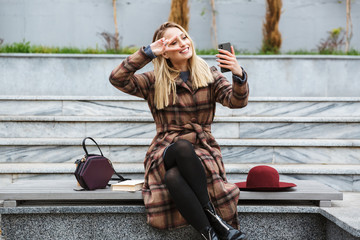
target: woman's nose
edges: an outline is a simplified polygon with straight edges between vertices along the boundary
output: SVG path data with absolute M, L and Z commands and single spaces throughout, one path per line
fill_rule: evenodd
M 182 37 L 178 37 L 178 41 L 180 46 L 184 46 L 185 45 L 185 41 L 182 41 L 184 40 L 180 38 Z

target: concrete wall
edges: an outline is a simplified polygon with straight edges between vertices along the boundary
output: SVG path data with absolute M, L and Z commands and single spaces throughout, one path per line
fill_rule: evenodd
M 49 46 L 71 46 L 83 48 L 96 46 L 103 47 L 104 41 L 98 34 L 104 31 L 114 33 L 112 0 L 12 0 L 0 0 L 0 37 L 7 43 L 18 42 L 24 39 L 34 44 L 39 44 Z M 331 0 L 284 0 L 282 14 L 279 27 L 283 37 L 282 51 L 296 50 L 300 49 L 313 50 L 327 34 L 332 29 L 346 26 L 346 12 L 345 1 Z M 217 15 L 218 37 L 220 42 L 231 41 L 238 50 L 246 50 L 254 52 L 261 48 L 262 36 L 262 24 L 265 14 L 265 0 L 215 0 Z M 117 2 L 117 12 L 119 29 L 123 46 L 136 45 L 136 46 L 147 45 L 151 41 L 154 30 L 162 23 L 167 20 L 171 4 L 171 0 L 122 0 Z M 189 0 L 190 12 L 190 27 L 189 31 L 199 49 L 207 49 L 212 47 L 211 34 L 211 12 L 210 1 L 202 0 Z M 360 1 L 351 1 L 352 7 L 353 35 L 351 46 L 360 50 Z
M 0 54 L 0 95 L 32 95 L 109 96 L 126 95 L 110 85 L 108 78 L 112 70 L 123 61 L 126 55 L 72 55 L 62 54 L 58 55 L 46 54 Z M 252 97 L 360 97 L 360 92 L 360 56 L 335 56 L 331 57 L 315 56 L 283 56 L 238 56 L 238 61 L 246 70 L 249 76 L 250 91 Z M 217 65 L 214 56 L 203 56 L 210 66 Z M 140 72 L 153 70 L 153 64 L 149 62 Z M 229 72 L 224 75 L 231 81 L 231 73 Z

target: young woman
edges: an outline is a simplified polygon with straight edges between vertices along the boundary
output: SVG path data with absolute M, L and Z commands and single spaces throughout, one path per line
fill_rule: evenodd
M 214 67 L 209 68 L 206 62 L 196 55 L 194 44 L 186 31 L 180 26 L 174 23 L 166 22 L 157 29 L 150 45 L 142 48 L 127 58 L 111 72 L 110 82 L 117 88 L 126 93 L 140 97 L 147 101 L 155 122 L 157 132 L 146 154 L 144 162 L 145 172 L 145 182 L 143 190 L 143 196 L 147 214 L 147 221 L 151 226 L 162 229 L 170 229 L 190 224 L 206 239 L 246 239 L 245 234 L 240 231 L 237 210 L 239 191 L 236 185 L 227 181 L 219 145 L 211 133 L 211 126 L 215 113 L 216 101 L 230 108 L 240 108 L 246 106 L 249 93 L 246 72 L 239 66 L 232 47 L 232 53 L 221 50 L 217 60 L 220 67 L 231 69 L 233 76 L 233 84 L 229 83 L 221 73 Z M 134 73 L 151 61 L 154 65 L 154 71 L 138 74 Z

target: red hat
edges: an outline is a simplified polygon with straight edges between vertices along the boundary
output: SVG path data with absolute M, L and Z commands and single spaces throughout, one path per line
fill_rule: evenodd
M 297 185 L 293 183 L 281 182 L 279 180 L 279 174 L 276 169 L 269 166 L 261 165 L 254 167 L 249 171 L 246 182 L 241 182 L 235 183 L 239 188 L 244 190 L 265 191 L 277 191 L 284 190 L 291 187 L 295 187 Z

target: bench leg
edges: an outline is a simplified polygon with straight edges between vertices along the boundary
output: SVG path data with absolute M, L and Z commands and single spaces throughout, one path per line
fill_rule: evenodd
M 322 200 L 320 201 L 319 202 L 319 206 L 322 207 L 331 207 L 331 201 L 329 200 Z

